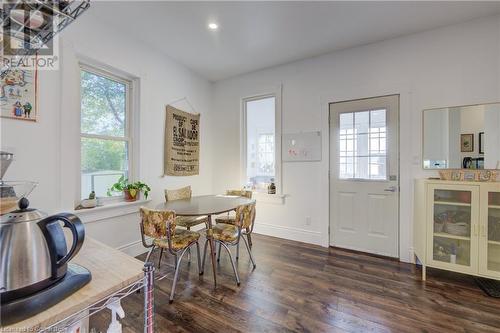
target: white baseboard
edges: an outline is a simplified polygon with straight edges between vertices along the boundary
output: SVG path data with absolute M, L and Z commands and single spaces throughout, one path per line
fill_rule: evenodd
M 321 233 L 317 231 L 313 231 L 297 228 L 280 226 L 263 223 L 255 223 L 254 232 L 260 234 L 307 243 L 323 246 L 325 246 Z M 116 249 L 121 251 L 131 256 L 135 257 L 148 251 L 148 249 L 144 247 L 141 240 L 139 240 L 119 246 Z M 204 229 L 204 225 L 198 228 L 201 230 Z M 196 231 L 197 228 L 192 228 Z
M 291 227 L 280 226 L 264 223 L 256 223 L 254 228 L 254 232 L 260 234 L 291 240 L 323 246 L 324 246 L 324 241 L 322 236 L 320 232 Z

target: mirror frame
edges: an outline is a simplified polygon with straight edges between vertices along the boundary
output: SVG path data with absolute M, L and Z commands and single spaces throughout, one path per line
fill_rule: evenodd
M 421 159 L 420 157 L 421 163 L 421 168 L 425 171 L 431 171 L 446 170 L 457 169 L 455 168 L 442 168 L 444 169 L 436 168 L 425 168 L 424 165 L 424 115 L 426 111 L 430 111 L 444 109 L 464 107 L 482 106 L 485 105 L 499 104 L 500 106 L 500 101 L 498 102 L 492 102 L 480 103 L 464 105 L 448 106 L 440 107 L 436 107 L 424 109 L 422 110 L 421 121 Z M 464 168 L 459 168 L 462 169 Z

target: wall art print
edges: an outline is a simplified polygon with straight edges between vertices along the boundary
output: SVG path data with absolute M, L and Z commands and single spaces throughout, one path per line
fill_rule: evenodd
M 32 121 L 37 121 L 37 86 L 38 82 L 37 74 L 37 70 L 29 70 L 15 69 L 13 70 L 9 70 L 0 80 L 0 116 L 3 118 L 7 118 Z
M 200 114 L 192 114 L 167 105 L 166 110 L 165 138 L 164 157 L 164 175 L 175 176 L 187 176 L 199 174 L 200 132 Z

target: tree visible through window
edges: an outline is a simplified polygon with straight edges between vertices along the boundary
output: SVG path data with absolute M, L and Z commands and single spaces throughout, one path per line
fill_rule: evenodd
M 81 75 L 81 197 L 86 197 L 91 191 L 95 191 L 98 197 L 106 197 L 106 190 L 123 175 L 127 178 L 129 177 L 129 148 L 130 144 L 128 110 L 129 82 L 123 79 L 82 67 Z

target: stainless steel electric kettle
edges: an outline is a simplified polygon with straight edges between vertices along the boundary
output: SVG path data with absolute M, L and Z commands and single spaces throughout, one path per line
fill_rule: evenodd
M 2 304 L 33 294 L 56 283 L 65 276 L 67 269 L 67 262 L 77 254 L 83 243 L 85 235 L 84 226 L 77 216 L 67 213 L 63 213 L 47 217 L 47 215 L 35 209 L 28 208 L 29 201 L 23 196 L 18 203 L 19 209 L 0 216 L 0 299 Z M 68 252 L 63 227 L 70 228 L 73 240 L 71 247 Z M 9 182 L 4 182 L 5 187 Z

